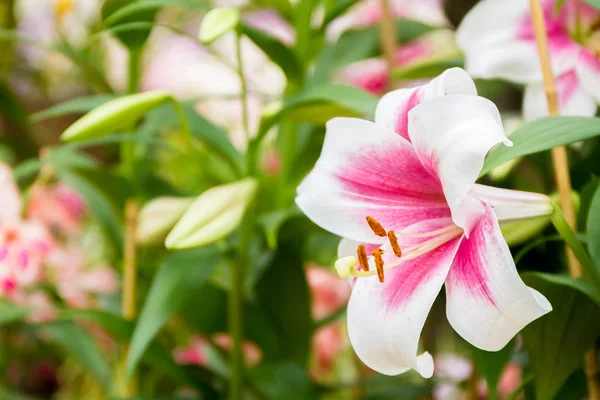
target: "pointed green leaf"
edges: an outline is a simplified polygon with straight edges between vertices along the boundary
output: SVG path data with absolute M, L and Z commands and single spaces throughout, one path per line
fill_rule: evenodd
M 588 244 L 590 253 L 595 265 L 596 269 L 600 268 L 600 186 L 596 191 L 592 199 L 588 213 L 587 224 Z
M 541 400 L 552 400 L 568 378 L 583 362 L 584 353 L 596 340 L 600 334 L 600 306 L 589 298 L 587 294 L 577 289 L 572 285 L 566 285 L 557 281 L 551 282 L 547 277 L 532 273 L 522 275 L 525 283 L 544 294 L 553 306 L 553 311 L 530 323 L 522 332 L 524 345 L 529 355 L 529 359 L 533 370 L 536 399 Z
M 500 146 L 488 154 L 481 172 L 480 176 L 487 174 L 493 169 L 512 159 L 548 150 L 557 147 L 592 138 L 600 135 L 600 118 L 554 116 L 539 119 L 526 123 L 516 130 L 509 138 L 513 143 L 513 147 Z
M 31 115 L 30 119 L 35 122 L 39 122 L 46 119 L 59 117 L 70 114 L 75 114 L 79 113 L 81 114 L 89 112 L 109 101 L 116 99 L 118 97 L 113 94 L 103 94 L 97 95 L 76 98 L 59 103 L 48 108 Z
M 176 252 L 169 255 L 163 260 L 156 274 L 132 336 L 127 362 L 127 376 L 131 375 L 151 342 L 162 326 L 190 299 L 197 294 L 211 274 L 219 259 L 218 252 L 214 247 L 205 247 L 198 249 Z

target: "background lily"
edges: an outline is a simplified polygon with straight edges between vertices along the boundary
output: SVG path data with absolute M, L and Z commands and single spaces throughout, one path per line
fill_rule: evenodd
M 511 145 L 504 132 L 498 110 L 490 101 L 476 95 L 474 83 L 465 71 L 455 68 L 446 71 L 426 85 L 411 89 L 401 89 L 387 94 L 378 104 L 374 123 L 358 119 L 336 118 L 329 122 L 322 153 L 314 169 L 299 187 L 296 203 L 311 220 L 325 229 L 353 241 L 353 245 L 344 240 L 341 244 L 341 255 L 360 242 L 383 251 L 382 262 L 369 257 L 371 270 L 351 268 L 350 274 L 356 277 L 348 308 L 348 329 L 351 342 L 358 356 L 371 368 L 390 376 L 415 368 L 424 378 L 433 375 L 433 360 L 427 352 L 417 358 L 419 336 L 428 313 L 442 285 L 446 285 L 448 320 L 458 334 L 475 346 L 490 351 L 500 350 L 527 324 L 551 310 L 549 302 L 539 293 L 525 286 L 518 274 L 508 247 L 501 234 L 498 221 L 549 214 L 551 209 L 549 198 L 545 195 L 505 190 L 475 184 L 487 152 L 497 144 Z M 382 229 L 394 231 L 403 254 L 399 256 L 386 235 L 364 220 L 368 216 L 379 222 Z
M 457 32 L 457 42 L 465 54 L 465 68 L 475 78 L 501 78 L 526 85 L 523 103 L 523 111 L 525 119 L 529 120 L 548 115 L 547 103 L 542 83 L 542 75 L 529 8 L 529 0 L 484 0 L 479 3 L 466 15 Z M 595 115 L 600 96 L 600 63 L 597 59 L 600 41 L 597 30 L 597 22 L 600 15 L 598 10 L 583 1 L 575 0 L 566 0 L 559 11 L 555 12 L 555 0 L 542 0 L 553 68 L 557 81 L 557 87 L 560 111 L 562 115 L 574 115 L 591 116 Z

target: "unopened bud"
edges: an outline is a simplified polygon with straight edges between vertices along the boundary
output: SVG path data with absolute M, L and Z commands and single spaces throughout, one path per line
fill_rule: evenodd
M 162 244 L 170 231 L 187 210 L 194 201 L 194 198 L 160 197 L 145 204 L 139 214 L 136 235 L 136 240 L 138 244 L 145 245 L 155 245 Z

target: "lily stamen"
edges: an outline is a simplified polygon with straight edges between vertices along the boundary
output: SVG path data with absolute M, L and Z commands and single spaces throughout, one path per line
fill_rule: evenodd
M 379 248 L 372 252 L 376 266 L 377 275 L 380 282 L 383 283 L 384 281 L 384 266 L 383 255 L 384 251 L 380 248 Z
M 358 246 L 357 251 L 357 257 L 362 270 L 364 271 L 368 271 L 370 270 L 366 248 L 363 244 L 362 244 Z
M 402 251 L 398 243 L 397 236 L 396 236 L 394 231 L 390 230 L 387 235 L 391 246 L 394 253 L 398 258 L 402 256 Z
M 387 236 L 386 230 L 384 229 L 380 223 L 376 221 L 373 217 L 367 215 L 366 219 L 372 231 L 378 236 L 383 237 Z

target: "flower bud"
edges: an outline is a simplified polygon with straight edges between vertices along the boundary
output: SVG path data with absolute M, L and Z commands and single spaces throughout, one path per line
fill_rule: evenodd
M 239 11 L 235 8 L 215 8 L 208 12 L 204 18 L 200 27 L 199 38 L 203 43 L 208 44 L 217 39 L 227 32 L 236 28 L 240 20 L 240 16 Z
M 138 244 L 145 245 L 155 245 L 162 244 L 170 231 L 184 214 L 193 202 L 195 198 L 159 197 L 145 204 L 139 214 L 136 235 L 136 240 Z
M 105 103 L 83 116 L 65 130 L 61 137 L 62 141 L 82 140 L 102 137 L 119 130 L 124 129 L 129 127 L 148 112 L 171 98 L 167 92 L 161 91 L 150 91 L 121 97 Z
M 248 206 L 252 200 L 256 191 L 257 185 L 255 179 L 247 178 L 240 181 L 211 188 L 200 195 L 189 208 L 168 236 L 165 243 L 168 249 L 179 249 L 202 246 L 224 238 L 236 228 L 240 223 Z

